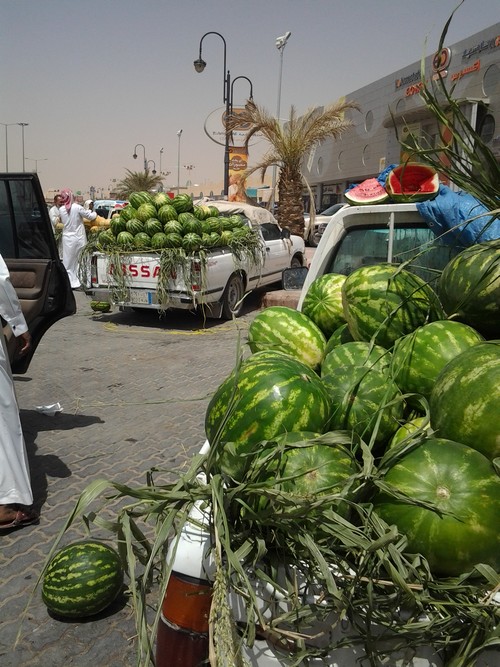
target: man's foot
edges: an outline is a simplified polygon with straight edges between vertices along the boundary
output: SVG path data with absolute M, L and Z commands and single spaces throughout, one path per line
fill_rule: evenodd
M 31 508 L 19 505 L 0 505 L 0 531 L 23 527 L 24 526 L 34 524 L 39 522 L 39 515 Z

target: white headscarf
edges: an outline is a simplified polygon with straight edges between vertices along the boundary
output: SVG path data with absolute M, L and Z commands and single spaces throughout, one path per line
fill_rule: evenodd
M 90 204 L 93 204 L 93 200 L 89 199 L 90 200 L 86 200 L 84 204 L 84 208 L 85 210 L 89 210 L 90 208 Z

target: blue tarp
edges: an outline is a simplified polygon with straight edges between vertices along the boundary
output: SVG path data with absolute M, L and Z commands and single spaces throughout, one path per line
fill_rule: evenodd
M 488 210 L 475 197 L 463 191 L 454 191 L 444 185 L 440 185 L 437 196 L 433 199 L 417 203 L 418 210 L 436 236 L 444 235 L 443 240 L 454 244 L 458 243 L 465 247 L 476 243 L 500 238 L 500 220 L 489 214 Z

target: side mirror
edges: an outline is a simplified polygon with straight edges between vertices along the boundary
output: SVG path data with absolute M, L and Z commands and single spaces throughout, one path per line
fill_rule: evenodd
M 290 230 L 287 228 L 283 228 L 281 231 L 281 238 L 284 239 L 290 239 L 291 235 Z
M 298 290 L 302 289 L 304 283 L 308 272 L 308 268 L 304 266 L 301 267 L 287 268 L 283 270 L 282 275 L 282 285 L 284 290 Z

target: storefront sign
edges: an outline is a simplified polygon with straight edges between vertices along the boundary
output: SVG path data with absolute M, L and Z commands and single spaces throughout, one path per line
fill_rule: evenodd
M 471 65 L 463 69 L 458 72 L 453 73 L 451 76 L 451 81 L 456 81 L 460 79 L 466 75 L 480 70 L 480 60 L 477 60 Z

